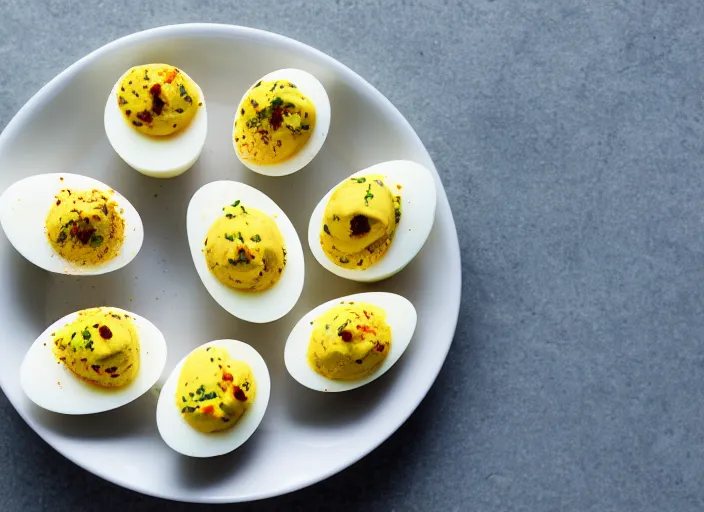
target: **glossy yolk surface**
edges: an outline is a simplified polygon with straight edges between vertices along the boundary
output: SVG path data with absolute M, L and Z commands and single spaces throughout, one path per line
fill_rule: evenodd
M 391 329 L 385 321 L 386 314 L 384 310 L 368 303 L 350 302 L 336 305 L 315 320 L 307 354 L 308 363 L 314 371 L 327 378 L 337 380 L 354 380 L 366 377 L 375 372 L 388 355 L 391 347 Z
M 159 136 L 170 135 L 187 127 L 202 104 L 199 90 L 194 82 L 177 68 L 164 64 L 150 64 L 131 68 L 120 82 L 116 95 L 116 101 L 127 122 L 136 130 L 146 135 Z
M 263 165 L 280 163 L 294 156 L 308 141 L 315 126 L 316 112 L 313 103 L 299 91 L 295 84 L 285 80 L 260 82 L 252 88 L 248 95 L 239 106 L 234 129 L 235 148 L 241 158 Z
M 197 350 L 187 359 L 179 375 L 176 396 L 176 404 L 184 418 L 192 428 L 205 433 L 228 429 L 235 425 L 254 401 L 256 394 L 256 383 L 250 366 L 244 362 L 232 359 L 226 349 L 211 346 Z
M 282 234 L 272 218 L 260 211 L 243 205 L 238 201 L 222 209 L 225 214 L 217 219 L 208 232 L 203 250 L 209 270 L 220 282 L 233 289 L 249 291 L 264 291 L 275 285 L 280 278 L 286 264 L 286 251 Z
M 97 190 L 78 191 L 66 189 L 59 192 L 48 214 L 46 221 L 46 231 L 49 242 L 59 255 L 67 260 L 85 265 L 104 263 L 117 255 L 124 239 L 125 224 L 117 204 L 114 200 L 110 199 L 111 193 Z
M 350 178 L 334 190 L 326 206 L 321 227 L 320 242 L 324 252 L 330 260 L 340 267 L 363 270 L 373 265 L 384 255 L 391 243 L 401 214 L 400 205 L 400 197 L 394 196 L 384 182 L 382 176 L 370 175 L 362 177 Z
M 140 361 L 140 344 L 138 334 L 132 318 L 127 314 L 107 308 L 92 308 L 79 312 L 76 320 L 53 333 L 53 352 L 56 358 L 77 376 L 90 383 L 106 388 L 121 387 L 133 381 L 139 371 Z

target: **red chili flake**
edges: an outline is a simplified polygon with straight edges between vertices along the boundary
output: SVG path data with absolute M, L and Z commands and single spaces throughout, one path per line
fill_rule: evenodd
M 137 113 L 136 116 L 139 120 L 143 122 L 148 124 L 152 123 L 153 119 L 152 114 L 148 111 L 144 110 L 144 111 Z
M 112 373 L 111 378 L 117 378 L 121 375 L 117 374 L 113 374 Z
M 151 87 L 150 92 L 152 95 L 152 100 L 153 102 L 151 110 L 156 115 L 161 115 L 165 103 L 160 97 L 161 89 L 161 85 L 157 83 Z
M 222 377 L 223 381 L 233 381 L 233 377 L 230 373 L 224 372 Z
M 353 336 L 351 332 L 346 330 L 342 330 L 344 331 L 341 331 L 340 336 L 344 342 L 349 342 L 351 341 Z
M 58 206 L 61 204 L 61 200 L 59 199 L 57 199 L 56 204 Z
M 366 325 L 357 325 L 357 329 L 367 333 L 376 334 L 376 331 L 370 327 Z
M 242 401 L 246 401 L 247 399 L 246 395 L 245 394 L 238 386 L 234 386 L 233 388 L 234 392 L 234 396 L 237 400 Z
M 132 111 L 130 110 L 126 110 L 125 113 L 128 117 L 131 115 Z
M 91 367 L 96 373 L 100 374 L 100 365 L 91 365 Z
M 175 69 L 168 72 L 164 81 L 167 84 L 171 84 L 175 78 L 179 71 L 178 69 Z
M 71 233 L 72 235 L 76 235 L 78 228 L 77 224 L 74 223 L 71 229 Z
M 83 362 L 87 362 L 87 358 L 81 358 L 80 361 Z
M 117 367 L 111 367 L 106 369 L 105 368 L 105 372 L 109 374 L 114 374 L 117 369 Z
M 375 350 L 378 352 L 383 352 L 384 348 L 384 345 L 383 345 L 378 342 L 377 342 L 375 346 Z
M 214 412 L 214 406 L 212 405 L 207 405 L 201 409 L 202 413 L 206 414 L 210 414 Z
M 278 130 L 283 123 L 283 111 L 281 107 L 277 107 L 272 110 L 270 121 L 270 125 L 273 130 Z
M 92 228 L 87 228 L 89 229 L 82 230 L 77 232 L 76 235 L 81 242 L 81 243 L 86 244 L 88 243 L 91 237 L 96 231 L 96 229 Z
M 104 325 L 99 327 L 99 332 L 100 336 L 104 339 L 110 339 L 113 335 L 111 331 L 108 326 Z

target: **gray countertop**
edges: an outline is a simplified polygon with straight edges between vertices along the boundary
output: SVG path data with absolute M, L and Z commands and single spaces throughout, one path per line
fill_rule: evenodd
M 434 387 L 414 415 L 392 438 L 359 463 L 322 483 L 287 496 L 237 508 L 241 510 L 312 510 L 325 507 L 354 510 L 695 511 L 704 508 L 704 344 L 704 124 L 704 4 L 699 0 L 589 0 L 420 0 L 293 2 L 205 0 L 195 8 L 184 0 L 157 3 L 0 0 L 0 126 L 4 124 L 45 82 L 86 53 L 118 37 L 145 28 L 178 22 L 209 21 L 255 26 L 290 36 L 327 52 L 369 80 L 401 110 L 424 141 L 441 174 L 457 221 L 463 261 L 463 294 L 460 321 L 449 357 Z M 73 465 L 39 439 L 0 396 L 0 509 L 9 511 L 184 510 L 189 507 L 144 497 L 108 484 Z

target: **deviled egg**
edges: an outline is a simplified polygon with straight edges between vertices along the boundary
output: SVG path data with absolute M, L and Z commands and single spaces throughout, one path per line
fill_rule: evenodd
M 308 164 L 319 152 L 328 134 L 331 114 L 329 99 L 323 85 L 312 75 L 299 69 L 281 69 L 267 74 L 250 87 L 238 105 L 233 127 L 233 145 L 238 159 L 252 171 L 269 176 L 282 176 L 294 173 Z
M 427 239 L 433 226 L 437 201 L 434 178 L 429 170 L 415 162 L 398 160 L 380 163 L 355 173 L 341 182 L 322 199 L 312 213 L 308 231 L 308 242 L 314 256 L 321 265 L 339 277 L 356 281 L 371 282 L 388 278 L 402 270 L 419 252 Z
M 128 165 L 145 175 L 158 178 L 170 178 L 181 174 L 189 169 L 199 157 L 205 142 L 207 131 L 207 114 L 204 96 L 199 86 L 181 69 L 165 64 L 148 64 L 133 67 L 126 71 L 115 84 L 108 98 L 104 113 L 105 131 L 112 147 Z
M 144 234 L 143 224 L 137 211 L 126 198 L 105 184 L 92 178 L 73 174 L 42 174 L 23 179 L 10 186 L 0 197 L 0 223 L 8 239 L 21 255 L 39 267 L 52 272 L 76 275 L 96 275 L 116 270 L 128 264 L 138 253 L 142 245 Z
M 270 393 L 270 379 L 266 363 L 255 349 L 240 341 L 226 339 L 209 342 L 195 349 L 180 361 L 168 378 L 162 389 L 157 406 L 156 416 L 158 429 L 165 442 L 178 453 L 193 457 L 211 457 L 229 453 L 244 443 L 254 432 L 261 422 L 268 404 Z
M 401 356 L 409 345 L 417 324 L 417 313 L 410 301 L 396 294 L 381 292 L 368 292 L 348 296 L 326 302 L 306 314 L 294 327 L 287 340 L 284 352 L 285 365 L 292 377 L 304 386 L 317 391 L 336 392 L 358 388 L 373 381 L 385 373 Z
M 256 323 L 264 323 L 274 321 L 288 313 L 296 303 L 302 291 L 304 279 L 304 261 L 302 247 L 295 229 L 286 215 L 267 195 L 252 187 L 235 181 L 216 181 L 204 186 L 193 195 L 187 210 L 187 236 L 195 267 L 207 290 L 222 307 L 237 318 Z
M 21 385 L 26 395 L 37 405 L 50 411 L 71 415 L 82 415 L 103 412 L 123 406 L 138 398 L 150 389 L 161 376 L 166 361 L 167 349 L 163 334 L 151 322 L 140 316 L 118 308 L 100 307 L 74 312 L 56 321 L 39 336 L 27 352 L 20 369 Z

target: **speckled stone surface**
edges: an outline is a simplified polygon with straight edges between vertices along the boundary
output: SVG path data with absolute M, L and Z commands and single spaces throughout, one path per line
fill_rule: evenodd
M 247 25 L 291 36 L 327 52 L 365 77 L 392 101 L 411 122 L 435 160 L 453 207 L 463 254 L 463 303 L 457 334 L 448 359 L 433 389 L 415 414 L 390 440 L 356 465 L 322 483 L 287 496 L 235 508 L 239 510 L 454 510 L 683 512 L 704 510 L 704 124 L 704 4 L 699 0 L 531 0 L 357 1 L 293 2 L 205 0 L 196 8 L 184 0 L 157 3 L 0 0 L 0 125 L 4 126 L 28 98 L 56 74 L 91 50 L 129 32 L 174 22 L 211 21 Z M 4 511 L 191 510 L 189 506 L 144 497 L 103 482 L 65 460 L 36 436 L 0 396 L 0 509 Z

